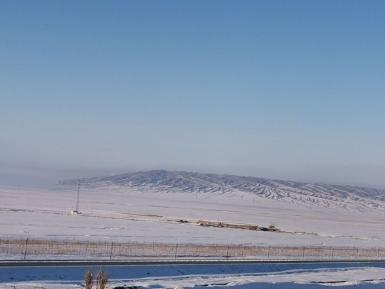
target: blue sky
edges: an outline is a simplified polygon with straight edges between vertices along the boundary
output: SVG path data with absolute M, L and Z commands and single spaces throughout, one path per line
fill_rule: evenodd
M 73 174 L 100 174 L 143 169 L 162 168 L 252 175 L 275 178 L 385 186 L 385 1 L 62 1 L 0 1 L 0 183 L 14 183 L 23 180 L 55 180 Z

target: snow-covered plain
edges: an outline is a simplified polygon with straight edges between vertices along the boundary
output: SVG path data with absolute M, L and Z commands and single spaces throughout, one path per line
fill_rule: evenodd
M 383 247 L 385 243 L 385 212 L 382 207 L 385 203 L 377 199 L 378 206 L 372 207 L 361 200 L 348 199 L 349 206 L 341 206 L 335 205 L 325 206 L 313 201 L 306 202 L 287 198 L 271 198 L 243 191 L 187 192 L 178 190 L 160 191 L 150 187 L 134 187 L 109 185 L 100 187 L 84 186 L 80 188 L 80 215 L 70 215 L 76 203 L 76 186 L 56 187 L 52 189 L 35 189 L 8 187 L 0 188 L 0 236 L 4 238 L 13 238 L 66 239 L 102 241 L 124 241 L 179 243 L 228 244 L 303 246 L 338 246 Z M 193 223 L 199 220 L 206 220 L 242 224 L 250 224 L 268 226 L 273 224 L 286 233 L 253 231 L 225 228 L 203 227 Z M 178 223 L 182 219 L 192 223 Z
M 218 244 L 231 244 L 273 246 L 327 246 L 342 247 L 383 248 L 385 243 L 385 203 L 382 193 L 376 190 L 267 181 L 208 176 L 171 174 L 163 172 L 137 175 L 115 179 L 89 180 L 80 187 L 80 214 L 70 214 L 75 209 L 77 181 L 49 189 L 5 187 L 0 188 L 0 237 L 15 239 L 44 239 L 119 242 Z M 118 269 L 104 268 L 110 279 L 108 288 L 138 286 L 142 288 L 204 288 L 211 286 L 236 289 L 255 288 L 300 288 L 309 289 L 342 286 L 358 288 L 384 288 L 385 264 L 371 264 L 342 265 L 334 264 L 314 266 L 310 264 L 300 265 L 290 264 L 276 268 L 270 264 L 248 270 L 241 270 L 242 265 L 219 265 L 209 268 L 201 265 L 157 267 L 125 268 Z M 82 288 L 81 281 L 86 268 L 48 268 L 0 268 L 0 288 L 37 288 L 55 289 Z M 195 224 L 199 220 L 267 226 L 274 225 L 283 232 L 268 232 L 226 228 L 205 227 Z M 96 272 L 102 268 L 89 268 Z

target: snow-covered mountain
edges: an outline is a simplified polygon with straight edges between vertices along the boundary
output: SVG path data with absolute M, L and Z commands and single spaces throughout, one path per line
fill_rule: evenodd
M 178 171 L 152 170 L 101 177 L 67 180 L 61 182 L 62 185 L 75 185 L 80 183 L 82 187 L 102 188 L 105 187 L 124 187 L 139 190 L 148 190 L 162 192 L 210 193 L 225 194 L 230 193 L 234 194 L 240 192 L 265 198 L 274 199 L 284 199 L 289 201 L 326 207 L 364 207 L 385 209 L 385 190 L 345 185 L 316 184 L 290 181 L 276 180 L 253 177 L 230 175 L 208 174 L 194 172 Z

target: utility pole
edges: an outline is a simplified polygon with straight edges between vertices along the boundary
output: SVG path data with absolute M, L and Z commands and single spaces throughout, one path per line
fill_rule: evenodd
M 79 212 L 79 204 L 80 188 L 80 181 L 78 181 L 77 188 L 77 196 L 76 203 L 76 207 L 75 211 L 78 212 Z
M 76 201 L 75 210 L 73 210 L 72 209 L 71 214 L 74 215 L 80 214 L 79 207 L 80 190 L 80 179 L 77 184 L 77 192 Z

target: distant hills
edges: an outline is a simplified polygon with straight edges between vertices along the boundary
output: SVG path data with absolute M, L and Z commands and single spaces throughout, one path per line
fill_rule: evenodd
M 60 184 L 67 186 L 74 186 L 80 183 L 82 187 L 97 188 L 116 187 L 125 188 L 129 188 L 137 190 L 149 190 L 159 192 L 211 193 L 212 194 L 224 194 L 241 192 L 254 195 L 260 197 L 272 199 L 281 199 L 308 204 L 330 207 L 336 206 L 343 207 L 359 206 L 377 208 L 385 208 L 385 190 L 345 185 L 330 185 L 278 180 L 244 176 L 212 174 L 182 171 L 150 170 L 109 176 L 67 180 L 61 181 Z

